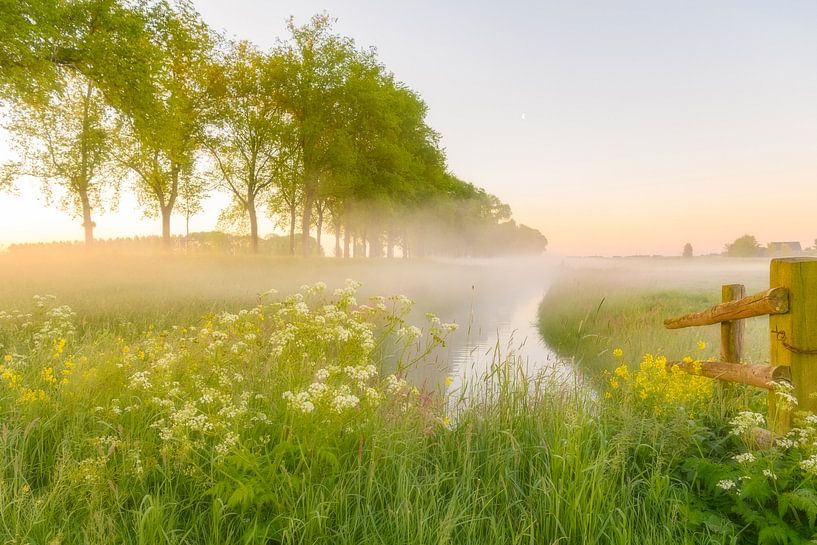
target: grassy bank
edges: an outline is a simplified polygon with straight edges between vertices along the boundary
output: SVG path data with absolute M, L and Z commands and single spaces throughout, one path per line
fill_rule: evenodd
M 3 363 L 0 372 L 0 533 L 5 543 L 184 543 L 197 544 L 264 543 L 706 543 L 708 534 L 682 523 L 689 500 L 686 487 L 667 473 L 691 442 L 688 432 L 634 417 L 626 407 L 611 406 L 602 413 L 583 392 L 515 381 L 509 366 L 481 385 L 483 401 L 445 415 L 446 395 L 417 389 L 379 366 L 385 349 L 407 362 L 434 351 L 452 328 L 432 318 L 421 332 L 406 326 L 407 302 L 401 297 L 358 302 L 353 285 L 330 294 L 319 284 L 291 296 L 270 295 L 257 305 L 232 313 L 220 310 L 188 323 L 181 315 L 172 327 L 113 333 L 84 324 L 82 315 L 47 297 L 0 316 Z
M 547 377 L 521 377 L 517 361 L 502 361 L 486 379 L 470 386 L 468 403 L 456 403 L 462 392 L 410 384 L 403 373 L 433 360 L 455 327 L 430 314 L 418 328 L 408 317 L 424 314 L 404 297 L 368 297 L 353 283 L 333 289 L 320 283 L 287 291 L 286 282 L 304 283 L 334 267 L 379 278 L 412 278 L 424 287 L 423 263 L 405 266 L 288 261 L 201 262 L 179 259 L 158 263 L 123 261 L 102 269 L 99 258 L 42 262 L 62 267 L 48 273 L 29 262 L 5 263 L 0 321 L 0 542 L 19 544 L 297 544 L 492 543 L 661 544 L 798 543 L 814 532 L 817 497 L 813 492 L 817 455 L 808 447 L 817 440 L 817 425 L 806 423 L 798 443 L 787 451 L 751 451 L 731 418 L 757 401 L 713 388 L 704 378 L 668 375 L 660 360 L 625 369 L 618 358 L 615 382 L 593 391 L 551 383 Z M 631 334 L 642 346 L 659 341 L 625 319 L 635 317 L 637 304 L 618 294 L 630 309 L 615 332 Z M 282 291 L 258 295 L 270 278 Z M 574 321 L 573 304 L 563 303 L 564 322 Z M 57 297 L 25 294 L 51 286 Z M 600 336 L 575 338 L 575 350 Z M 602 305 L 591 325 L 602 323 L 607 306 Z M 585 288 L 576 303 L 595 299 Z M 586 352 L 597 356 L 609 347 L 598 345 Z M 429 291 L 444 291 L 450 284 L 438 282 Z
M 612 269 L 576 269 L 565 273 L 549 290 L 539 308 L 539 329 L 547 344 L 563 357 L 576 359 L 580 367 L 596 375 L 618 364 L 612 353 L 615 348 L 621 348 L 627 360 L 638 360 L 645 354 L 662 354 L 677 361 L 688 355 L 700 359 L 719 356 L 719 327 L 713 326 L 669 331 L 663 327 L 663 319 L 704 309 L 720 302 L 720 276 L 709 281 L 699 270 L 698 275 L 681 273 L 675 276 L 651 277 L 642 270 Z M 754 362 L 768 362 L 768 342 L 765 319 L 746 320 L 744 360 Z M 762 281 L 756 271 L 750 274 L 735 272 L 730 282 L 746 282 L 748 290 L 761 289 Z

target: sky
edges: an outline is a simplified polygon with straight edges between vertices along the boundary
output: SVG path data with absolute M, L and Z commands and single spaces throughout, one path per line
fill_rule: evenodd
M 749 232 L 763 242 L 796 240 L 811 247 L 817 234 L 817 2 L 809 1 L 521 1 L 450 1 L 301 0 L 297 2 L 253 0 L 194 0 L 194 4 L 213 28 L 268 48 L 286 34 L 285 21 L 292 14 L 300 24 L 323 10 L 338 19 L 335 29 L 363 47 L 375 46 L 383 63 L 428 103 L 428 123 L 440 133 L 452 173 L 487 189 L 512 206 L 516 220 L 539 229 L 550 239 L 550 252 L 565 255 L 679 254 L 687 241 L 700 253 L 719 252 L 725 243 Z M 0 242 L 81 238 L 80 222 L 37 200 L 36 184 L 13 196 L 0 196 Z M 125 193 L 118 212 L 98 217 L 98 237 L 159 233 L 159 221 L 143 219 L 134 200 Z M 191 224 L 192 229 L 211 229 L 226 199 L 218 195 Z M 8 155 L 8 135 L 0 133 L 0 158 Z M 185 228 L 179 217 L 172 226 L 177 233 Z

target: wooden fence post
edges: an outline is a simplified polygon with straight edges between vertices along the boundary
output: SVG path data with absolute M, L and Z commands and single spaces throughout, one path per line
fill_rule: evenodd
M 797 409 L 806 410 L 817 413 L 817 258 L 784 258 L 772 260 L 770 270 L 770 288 L 783 287 L 789 289 L 789 313 L 770 315 L 771 366 L 784 365 L 790 366 L 794 396 L 798 399 Z M 785 433 L 791 426 L 791 415 L 775 391 L 770 391 L 769 396 L 769 427 L 774 433 Z
M 720 360 L 724 362 L 741 363 L 742 358 L 744 331 L 744 320 L 721 322 Z M 722 285 L 722 303 L 740 300 L 746 296 L 745 286 L 741 284 Z

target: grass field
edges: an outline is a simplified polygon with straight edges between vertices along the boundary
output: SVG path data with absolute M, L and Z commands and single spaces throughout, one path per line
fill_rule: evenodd
M 539 327 L 546 342 L 563 357 L 576 358 L 579 367 L 596 374 L 615 365 L 611 351 L 620 347 L 628 359 L 637 359 L 647 353 L 667 355 L 670 359 L 679 360 L 688 355 L 702 359 L 718 356 L 720 337 L 719 326 L 669 330 L 663 327 L 663 319 L 705 309 L 720 302 L 722 284 L 743 282 L 749 294 L 768 288 L 768 260 L 753 260 L 724 263 L 723 259 L 704 259 L 628 260 L 623 259 L 604 262 L 577 260 L 549 290 L 540 306 Z M 768 362 L 768 336 L 766 332 L 766 319 L 746 320 L 744 360 L 757 363 Z M 698 341 L 704 341 L 706 348 L 698 349 Z
M 768 496 L 738 510 L 739 495 L 727 495 L 720 483 L 744 472 L 731 457 L 747 448 L 737 436 L 729 434 L 728 420 L 749 401 L 671 380 L 690 394 L 655 412 L 655 395 L 638 396 L 647 390 L 566 388 L 543 377 L 521 377 L 515 361 L 500 362 L 468 404 L 451 404 L 460 393 L 415 387 L 384 361 L 418 365 L 438 350 L 454 327 L 411 306 L 403 297 L 370 298 L 337 277 L 368 277 L 370 290 L 397 285 L 430 293 L 439 308 L 454 305 L 442 296 L 463 273 L 462 264 L 441 265 L 432 275 L 427 264 L 370 264 L 228 258 L 105 256 L 0 257 L 0 357 L 0 543 L 71 544 L 495 543 L 755 543 L 766 528 L 782 528 L 793 536 L 806 536 L 812 519 L 803 489 L 811 477 L 790 463 L 757 453 L 757 457 L 778 473 L 781 492 L 801 494 L 778 515 Z M 588 337 L 577 338 L 576 350 L 597 353 L 598 347 L 582 348 Z M 418 315 L 425 320 L 418 330 L 407 318 Z M 636 331 L 622 319 L 619 332 Z M 281 291 L 258 297 L 273 284 Z M 611 307 L 601 306 L 598 324 Z M 340 287 L 317 284 L 321 277 Z

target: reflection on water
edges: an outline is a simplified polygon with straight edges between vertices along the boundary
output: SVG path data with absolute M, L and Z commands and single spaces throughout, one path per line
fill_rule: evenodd
M 450 303 L 444 306 L 440 300 L 428 300 L 418 293 L 416 297 L 419 309 L 441 307 L 437 312 L 444 322 L 455 321 L 460 328 L 449 337 L 445 348 L 438 353 L 435 360 L 413 370 L 410 374 L 413 381 L 434 388 L 442 387 L 444 376 L 450 376 L 452 380 L 448 391 L 463 391 L 463 387 L 477 384 L 500 363 L 513 360 L 515 368 L 522 367 L 528 377 L 543 373 L 556 380 L 572 382 L 576 378 L 572 366 L 560 360 L 541 339 L 537 327 L 539 303 L 549 287 L 555 269 L 550 261 L 541 260 L 468 261 L 468 268 L 463 268 L 458 282 L 451 284 L 445 299 Z
M 448 351 L 451 364 L 449 371 L 452 380 L 451 389 L 456 390 L 467 384 L 473 384 L 484 378 L 495 364 L 511 359 L 520 364 L 526 375 L 531 377 L 542 372 L 560 381 L 573 381 L 573 367 L 557 357 L 542 340 L 537 327 L 537 316 L 539 304 L 546 290 L 540 285 L 510 291 L 500 303 L 484 309 L 476 305 L 468 327 L 467 322 L 450 341 Z

